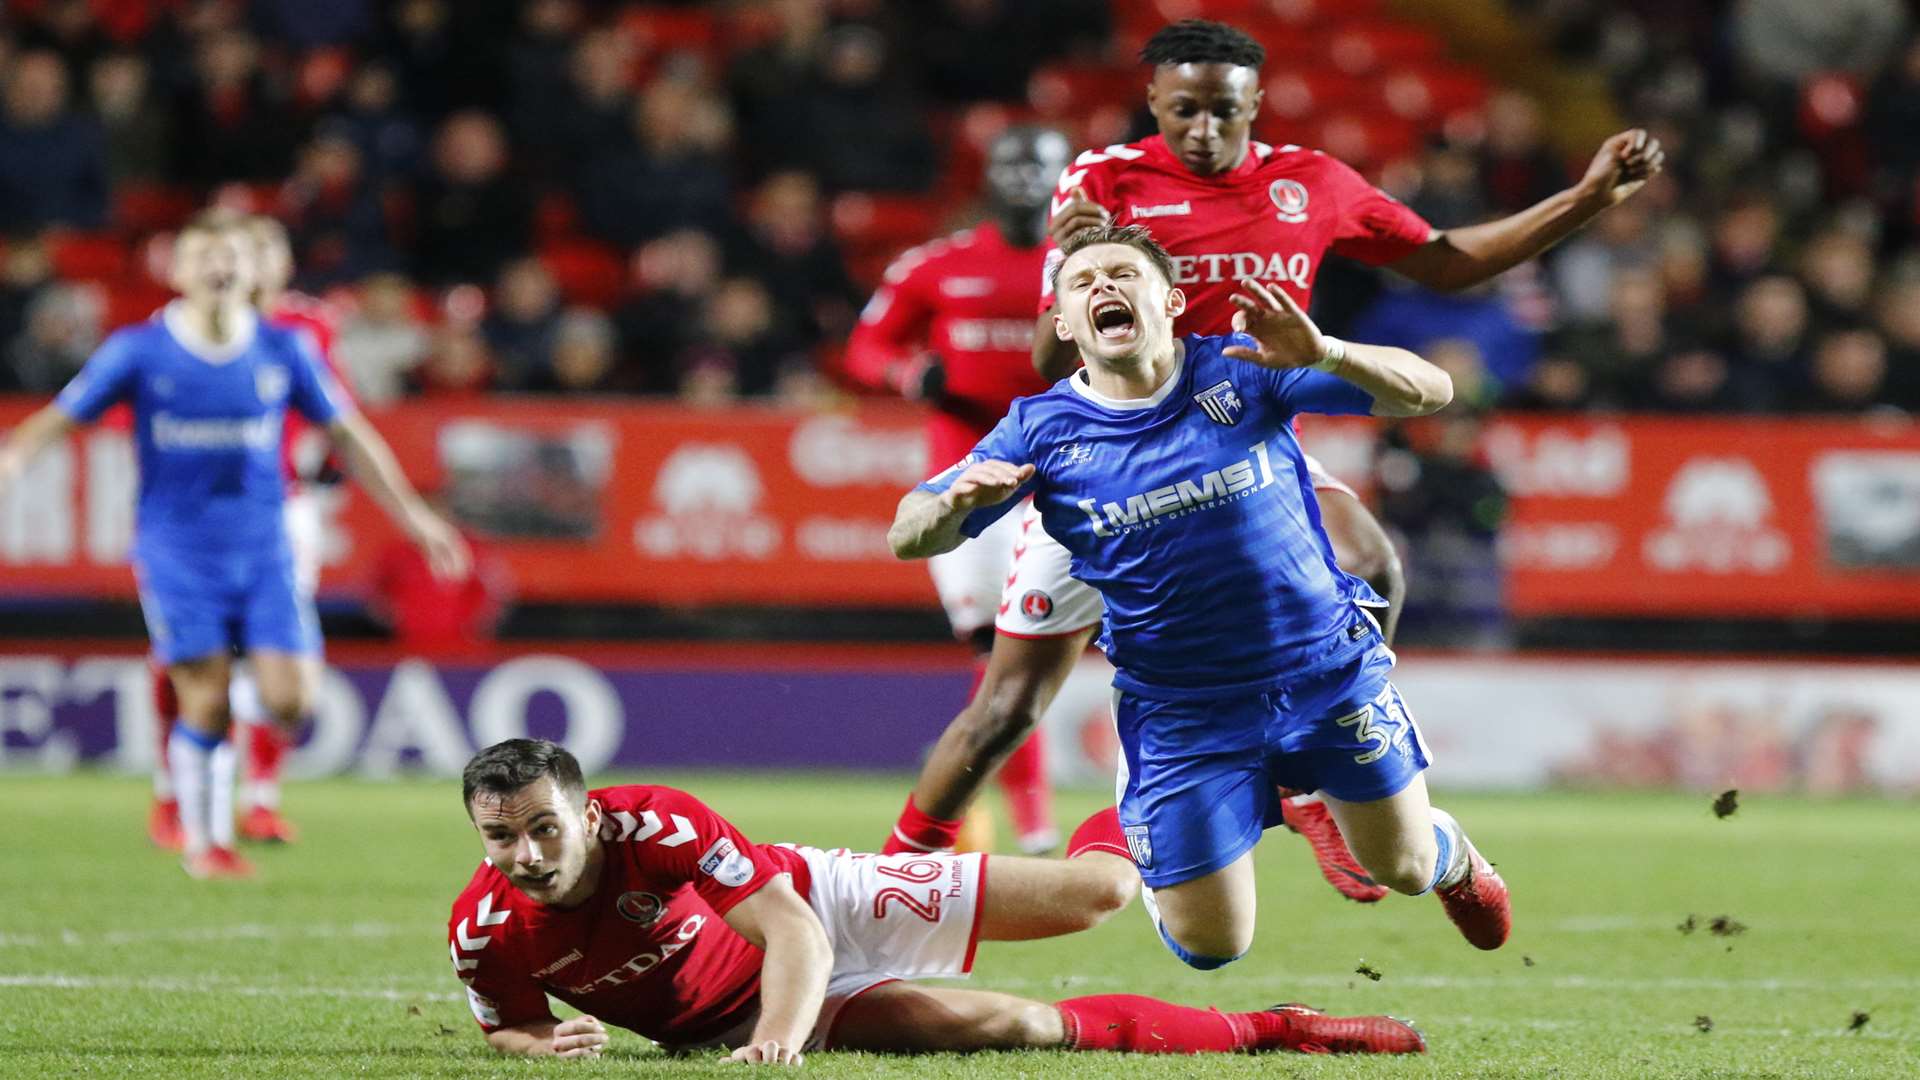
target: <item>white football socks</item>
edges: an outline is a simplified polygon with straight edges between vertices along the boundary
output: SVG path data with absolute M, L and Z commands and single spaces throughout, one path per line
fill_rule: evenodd
M 168 742 L 167 753 L 174 788 L 179 804 L 185 854 L 192 856 L 206 851 L 212 842 L 210 834 L 212 783 L 212 757 L 224 740 L 195 731 L 183 723 L 176 724 Z M 230 787 L 233 776 L 230 757 L 226 777 Z M 230 814 L 231 802 L 229 795 L 228 804 Z
M 224 739 L 208 754 L 208 835 L 213 847 L 232 848 L 235 843 L 234 795 L 237 754 L 232 739 Z
M 1459 883 L 1465 876 L 1469 864 L 1467 840 L 1459 823 L 1446 811 L 1435 807 L 1430 809 L 1440 849 L 1440 857 L 1446 860 L 1445 867 L 1438 867 L 1432 888 L 1447 888 Z

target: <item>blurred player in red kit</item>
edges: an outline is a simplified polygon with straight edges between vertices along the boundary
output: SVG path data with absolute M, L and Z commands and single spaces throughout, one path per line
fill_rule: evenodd
M 233 738 L 244 748 L 238 836 L 251 842 L 293 842 L 297 830 L 280 814 L 280 781 L 292 734 L 268 718 L 251 674 L 244 666 L 236 670 L 232 690 Z M 285 507 L 286 529 L 294 556 L 296 583 L 310 601 L 317 588 L 324 547 L 324 506 L 343 477 L 323 430 L 290 414 L 282 435 L 282 458 L 288 483 Z M 289 288 L 294 270 L 291 244 L 284 225 L 268 215 L 248 215 L 237 222 L 254 246 L 258 279 L 254 302 L 261 315 L 271 323 L 305 331 L 340 388 L 347 386 L 332 355 L 338 315 L 325 302 Z M 163 759 L 154 772 L 155 796 L 149 819 L 150 840 L 169 850 L 180 845 L 179 811 Z M 158 745 L 163 747 L 179 711 L 171 682 L 161 667 L 153 666 L 153 687 Z
M 629 1028 L 673 1051 L 725 1050 L 742 1062 L 800 1066 L 805 1052 L 833 1048 L 898 1053 L 1038 1048 L 1169 1053 L 1289 1051 L 1365 1053 L 1423 1053 L 1425 1042 L 1414 1028 L 1388 1017 L 1331 1017 L 1299 1004 L 1246 1013 L 1193 1008 L 1135 995 L 1105 994 L 1047 1003 L 992 992 L 920 985 L 908 981 L 968 974 L 980 940 L 1032 940 L 1088 929 L 1130 904 L 1139 882 L 1113 809 L 1092 816 L 1074 832 L 1066 860 L 913 853 L 877 856 L 788 845 L 758 845 L 690 793 L 644 783 L 588 790 L 573 755 L 545 740 L 517 739 L 495 744 L 474 757 L 463 772 L 463 801 L 487 855 L 453 905 L 448 925 L 450 959 L 488 1044 L 502 1054 L 598 1058 L 608 1044 L 608 1025 Z M 560 1022 L 548 1008 L 549 995 L 587 1014 Z
M 1106 223 L 1146 226 L 1174 258 L 1177 285 L 1189 299 L 1174 333 L 1223 334 L 1233 329 L 1232 295 L 1242 277 L 1283 288 L 1302 309 L 1309 308 L 1313 283 L 1327 252 L 1386 267 L 1432 289 L 1456 289 L 1476 285 L 1540 253 L 1637 191 L 1661 168 L 1664 153 L 1643 130 L 1607 138 L 1576 185 L 1506 219 L 1440 231 L 1337 160 L 1310 148 L 1256 142 L 1250 130 L 1261 109 L 1263 48 L 1247 34 L 1225 24 L 1191 19 L 1164 28 L 1145 45 L 1140 59 L 1152 68 L 1146 99 L 1160 133 L 1137 142 L 1082 153 L 1059 178 L 1049 224 L 1049 267 L 1060 242 L 1083 229 Z M 987 672 L 973 700 L 942 736 L 896 829 L 921 848 L 945 848 L 993 759 L 1042 716 L 1103 617 L 1095 590 L 1070 576 L 1067 552 L 1045 534 L 1030 506 L 1022 521 L 1024 547 L 1008 581 Z M 1341 567 L 1371 584 L 1391 605 L 1380 620 L 1390 643 L 1404 589 L 1399 562 L 1384 531 L 1357 496 L 1309 459 L 1320 516 Z M 1354 859 L 1324 806 L 1309 793 L 1285 801 L 1286 823 L 1309 840 L 1327 882 L 1350 899 L 1371 903 L 1387 894 Z M 1033 366 L 1051 379 L 1066 377 L 1077 361 L 1074 348 L 1051 333 L 1051 288 L 1043 273 Z
M 398 538 L 381 552 L 375 562 L 371 600 L 375 614 L 388 624 L 397 647 L 410 655 L 435 655 L 471 647 L 491 640 L 512 594 L 510 578 L 503 560 L 480 539 L 462 531 L 472 556 L 466 574 L 456 577 L 439 576 L 417 547 Z M 428 500 L 450 523 L 457 519 L 439 499 Z
M 948 462 L 968 452 L 1004 415 L 1012 399 L 1044 391 L 1051 384 L 1035 373 L 1031 363 L 1034 286 L 1045 260 L 1047 210 L 1054 182 L 1072 153 L 1065 136 L 1051 129 L 1016 125 L 1002 133 L 989 148 L 986 176 L 987 221 L 904 252 L 888 269 L 849 340 L 845 361 L 851 374 L 865 382 L 929 404 L 928 462 Z M 1008 519 L 956 550 L 930 560 L 930 571 L 955 635 L 977 649 L 976 688 L 992 646 L 996 613 L 1019 540 L 1019 522 Z M 1021 849 L 1031 854 L 1051 850 L 1059 840 L 1052 816 L 1041 732 L 1036 729 L 986 753 L 1004 760 L 998 774 Z M 922 808 L 935 818 L 956 817 L 965 806 L 935 802 Z M 895 837 L 889 850 L 916 848 L 905 834 Z

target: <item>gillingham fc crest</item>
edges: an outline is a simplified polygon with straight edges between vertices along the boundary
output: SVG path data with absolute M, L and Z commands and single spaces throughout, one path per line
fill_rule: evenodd
M 1269 195 L 1277 210 L 1277 216 L 1280 221 L 1290 223 L 1299 223 L 1307 221 L 1308 192 L 1304 185 L 1290 179 L 1281 179 L 1273 182 L 1269 188 Z

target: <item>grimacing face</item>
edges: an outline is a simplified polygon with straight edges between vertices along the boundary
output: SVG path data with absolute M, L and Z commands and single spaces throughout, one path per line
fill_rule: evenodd
M 250 238 L 241 230 L 228 228 L 219 230 L 191 229 L 183 232 L 176 241 L 172 255 L 171 280 L 175 289 L 187 299 L 222 302 L 244 300 L 252 294 L 257 282 L 256 252 Z
M 596 882 L 587 879 L 588 871 L 594 867 L 602 809 L 595 800 L 576 806 L 549 776 L 507 795 L 477 792 L 468 809 L 489 861 L 529 898 L 543 904 L 571 906 L 589 898 Z
M 1062 263 L 1057 280 L 1055 327 L 1059 340 L 1074 342 L 1083 357 L 1090 362 L 1098 360 L 1110 367 L 1129 367 L 1151 356 L 1154 350 L 1171 342 L 1171 321 L 1186 308 L 1186 300 L 1142 250 L 1126 244 L 1102 243 L 1077 250 Z
M 1188 63 L 1156 67 L 1147 95 L 1148 106 L 1169 149 L 1196 175 L 1213 176 L 1238 166 L 1247 151 L 1252 123 L 1258 116 L 1263 96 L 1257 69 L 1226 63 Z

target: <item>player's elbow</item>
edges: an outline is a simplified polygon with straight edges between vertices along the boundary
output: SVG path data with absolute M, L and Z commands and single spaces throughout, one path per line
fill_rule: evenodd
M 1452 402 L 1454 393 L 1454 385 L 1450 375 L 1444 370 L 1435 367 L 1428 373 L 1429 377 L 1422 385 L 1422 393 L 1413 415 L 1422 416 L 1438 412 Z
M 1444 371 L 1421 360 L 1415 360 L 1421 367 L 1414 370 L 1406 381 L 1404 392 L 1388 398 L 1377 399 L 1375 413 L 1379 415 L 1404 418 L 1425 416 L 1440 411 L 1452 401 L 1454 390 L 1452 378 Z

